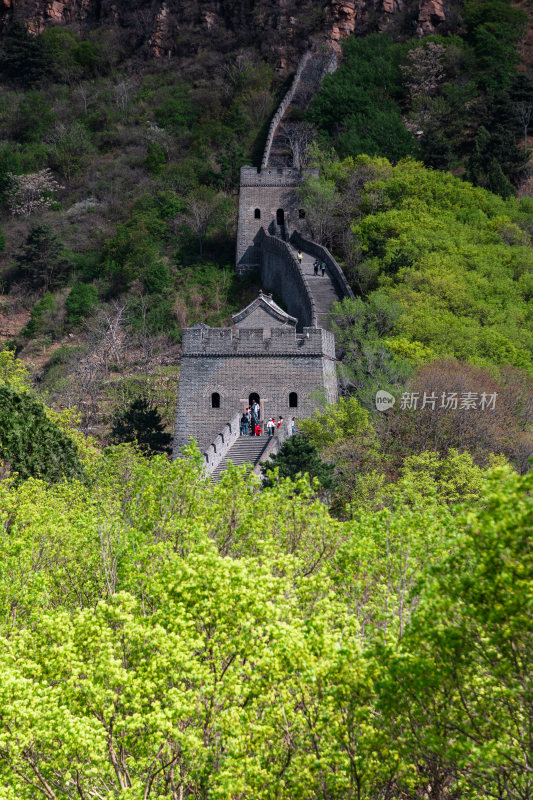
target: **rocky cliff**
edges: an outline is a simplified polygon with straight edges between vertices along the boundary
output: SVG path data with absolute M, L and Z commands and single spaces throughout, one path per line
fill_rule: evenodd
M 280 68 L 289 67 L 310 44 L 325 39 L 338 50 L 340 40 L 351 33 L 391 29 L 395 34 L 420 35 L 448 29 L 453 10 L 441 0 L 197 0 L 66 0 L 0 0 L 5 20 L 12 18 L 25 20 L 33 31 L 37 32 L 48 26 L 60 24 L 74 26 L 80 33 L 103 27 L 116 31 L 127 50 L 158 56 L 188 56 L 206 48 L 224 52 L 253 45 Z

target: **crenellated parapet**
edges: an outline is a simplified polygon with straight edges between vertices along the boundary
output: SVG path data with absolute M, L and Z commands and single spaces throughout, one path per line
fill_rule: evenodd
M 291 167 L 284 167 L 274 168 L 266 167 L 259 170 L 251 166 L 242 166 L 240 172 L 240 187 L 263 187 L 267 186 L 278 187 L 282 187 L 286 186 L 295 187 L 301 185 L 304 179 L 299 171 Z
M 295 327 L 278 327 L 254 329 L 250 328 L 210 328 L 200 325 L 190 329 L 184 329 L 182 344 L 183 348 L 182 359 L 209 356 L 224 358 L 259 357 L 263 355 L 268 357 L 275 356 L 300 357 L 307 358 L 315 356 L 335 359 L 335 343 L 333 334 L 329 331 L 318 328 L 304 328 L 302 333 L 297 333 Z

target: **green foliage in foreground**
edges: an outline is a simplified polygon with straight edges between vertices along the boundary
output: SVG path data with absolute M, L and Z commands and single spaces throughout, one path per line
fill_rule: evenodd
M 10 534 L 0 539 L 0 654 L 0 783 L 5 799 L 32 800 L 44 793 L 59 800 L 100 794 L 109 797 L 301 799 L 418 798 L 427 792 L 449 799 L 464 793 L 475 800 L 496 795 L 499 781 L 512 782 L 514 798 L 526 798 L 528 773 L 520 758 L 520 745 L 531 733 L 531 541 L 531 477 L 520 478 L 504 469 L 483 477 L 480 498 L 461 511 L 448 508 L 412 470 L 383 507 L 361 509 L 348 522 L 335 521 L 305 481 L 282 481 L 264 492 L 245 468 L 230 468 L 215 486 L 202 475 L 202 458 L 196 450 L 173 464 L 160 455 L 148 461 L 122 445 L 87 464 L 92 484 L 0 481 L 0 523 Z
M 44 406 L 24 391 L 17 391 L 6 384 L 0 383 L 0 466 L 5 470 L 16 472 L 21 480 L 31 477 L 52 481 L 58 481 L 65 477 L 74 478 L 82 478 L 83 471 L 74 442 L 48 418 Z

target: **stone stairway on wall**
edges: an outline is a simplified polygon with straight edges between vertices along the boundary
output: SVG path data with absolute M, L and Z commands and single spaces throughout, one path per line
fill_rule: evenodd
M 211 476 L 213 482 L 219 482 L 221 472 L 227 468 L 229 460 L 235 465 L 240 465 L 244 463 L 251 463 L 255 466 L 269 441 L 268 437 L 265 433 L 260 436 L 240 436 L 226 454 L 214 471 Z
M 330 314 L 333 304 L 343 298 L 332 279 L 327 269 L 324 277 L 319 269 L 319 275 L 315 277 L 313 265 L 316 258 L 302 250 L 302 271 L 306 278 L 311 293 L 315 303 L 317 319 L 317 326 L 331 331 L 331 319 Z M 292 251 L 297 254 L 297 249 L 291 246 Z

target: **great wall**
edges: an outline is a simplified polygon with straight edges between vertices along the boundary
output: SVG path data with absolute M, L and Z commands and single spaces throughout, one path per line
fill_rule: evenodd
M 336 56 L 331 50 L 304 54 L 288 91 L 271 121 L 260 169 L 245 165 L 240 172 L 239 209 L 235 267 L 240 275 L 252 270 L 258 271 L 263 289 L 255 300 L 232 318 L 233 326 L 226 328 L 211 328 L 201 324 L 184 331 L 173 457 L 193 438 L 204 453 L 206 470 L 216 480 L 230 459 L 235 464 L 251 462 L 255 468 L 279 449 L 286 435 L 287 420 L 308 417 L 323 402 L 334 402 L 338 395 L 338 388 L 334 337 L 330 330 L 330 311 L 335 302 L 353 294 L 340 267 L 328 250 L 308 237 L 306 214 L 298 190 L 311 172 L 295 167 L 287 141 L 293 107 L 305 108 L 325 75 L 336 67 Z M 263 423 L 272 416 L 285 419 L 273 438 L 239 436 L 239 424 L 243 409 L 254 400 L 259 401 Z M 315 275 L 313 265 L 316 259 L 326 264 L 326 274 Z

